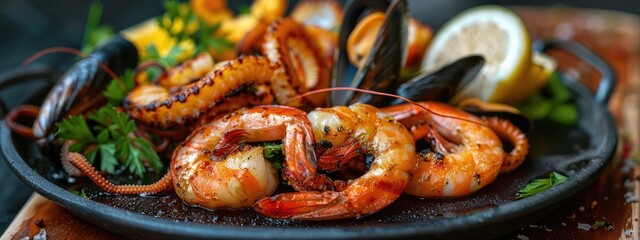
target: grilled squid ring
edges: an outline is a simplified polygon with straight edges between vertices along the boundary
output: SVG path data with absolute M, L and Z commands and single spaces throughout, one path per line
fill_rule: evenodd
M 483 117 L 488 127 L 492 129 L 499 137 L 501 139 L 509 142 L 513 145 L 513 149 L 508 153 L 506 155 L 503 161 L 500 169 L 500 173 L 506 173 L 514 170 L 523 163 L 528 153 L 529 145 L 527 137 L 521 130 L 508 120 L 496 117 Z
M 308 91 L 329 87 L 329 68 L 321 58 L 319 48 L 311 39 L 304 26 L 289 18 L 283 18 L 274 22 L 268 29 L 263 46 L 263 52 L 271 61 L 280 62 L 282 67 L 286 73 L 286 77 L 271 84 L 277 99 L 290 99 Z M 318 94 L 310 96 L 304 98 L 317 107 L 325 105 L 327 94 Z
M 221 106 L 234 97 L 251 90 L 253 86 L 278 84 L 286 81 L 286 76 L 278 63 L 274 63 L 263 57 L 251 56 L 245 56 L 230 61 L 220 69 L 212 71 L 199 80 L 184 86 L 173 92 L 166 88 L 154 85 L 144 85 L 136 88 L 127 95 L 124 104 L 127 113 L 130 117 L 143 124 L 156 127 L 167 128 L 194 122 L 203 114 L 215 114 L 216 108 Z M 235 104 L 243 107 L 258 104 L 270 104 L 271 97 L 254 95 L 254 98 L 236 99 Z M 280 102 L 289 102 L 289 98 L 281 98 L 276 94 L 276 99 Z

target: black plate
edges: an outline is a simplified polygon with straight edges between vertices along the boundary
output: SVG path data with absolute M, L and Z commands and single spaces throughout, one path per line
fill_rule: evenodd
M 102 203 L 80 197 L 63 188 L 64 184 L 52 177 L 50 169 L 57 169 L 56 156 L 46 157 L 34 143 L 11 133 L 3 122 L 0 129 L 0 139 L 2 151 L 8 164 L 19 177 L 37 192 L 91 223 L 127 237 L 152 238 L 279 238 L 394 238 L 412 236 L 422 236 L 451 239 L 456 238 L 487 238 L 499 236 L 531 223 L 548 213 L 564 201 L 591 183 L 607 165 L 613 154 L 617 141 L 617 129 L 606 105 L 616 79 L 607 65 L 589 51 L 577 45 L 564 42 L 544 42 L 536 45 L 541 52 L 550 47 L 559 47 L 578 55 L 601 71 L 603 79 L 595 96 L 576 80 L 562 80 L 574 93 L 574 100 L 580 114 L 578 126 L 570 128 L 543 122 L 535 123 L 535 129 L 529 135 L 532 144 L 530 154 L 524 165 L 511 173 L 500 175 L 496 181 L 478 192 L 466 197 L 450 199 L 420 199 L 404 195 L 391 205 L 378 213 L 359 219 L 323 222 L 313 222 L 272 220 L 256 214 L 249 210 L 241 211 L 220 210 L 212 211 L 186 207 L 182 212 L 170 213 L 159 211 L 164 205 L 177 203 L 174 196 L 158 197 L 124 197 L 115 202 L 106 200 L 109 196 L 99 198 Z M 534 179 L 548 176 L 551 171 L 558 171 L 570 177 L 568 181 L 529 198 L 514 200 L 517 191 Z M 183 208 L 178 200 L 179 209 Z M 122 201 L 128 199 L 132 202 Z

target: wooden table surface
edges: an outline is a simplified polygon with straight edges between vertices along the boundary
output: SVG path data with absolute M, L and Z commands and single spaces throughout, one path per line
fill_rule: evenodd
M 617 73 L 619 81 L 610 103 L 610 108 L 616 119 L 620 134 L 619 146 L 613 162 L 603 173 L 599 179 L 569 200 L 554 213 L 502 238 L 507 239 L 627 239 L 640 240 L 640 163 L 637 159 L 640 148 L 640 19 L 636 16 L 614 12 L 595 10 L 582 10 L 555 8 L 515 8 L 528 27 L 532 38 L 546 37 L 551 38 L 571 39 L 582 43 L 607 60 Z M 69 239 L 86 238 L 90 235 L 92 239 L 118 239 L 123 238 L 108 231 L 96 227 L 80 219 L 37 194 L 33 194 L 0 239 L 18 239 L 35 236 L 44 228 L 49 239 Z M 594 74 L 591 69 L 576 64 L 576 66 L 566 66 L 584 79 L 593 78 Z M 606 224 L 596 229 L 593 227 L 598 222 Z

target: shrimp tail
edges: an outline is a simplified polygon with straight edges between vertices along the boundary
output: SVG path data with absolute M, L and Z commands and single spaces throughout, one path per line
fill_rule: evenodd
M 345 218 L 354 216 L 358 216 L 357 212 L 352 209 L 348 203 L 348 199 L 346 195 L 340 192 L 328 191 L 323 192 L 301 192 L 275 195 L 275 196 L 262 199 L 254 204 L 253 208 L 257 212 L 272 218 L 286 218 L 308 220 L 328 220 Z
M 322 155 L 318 160 L 317 165 L 318 169 L 330 172 L 340 170 L 341 166 L 355 160 L 364 155 L 361 148 L 362 146 L 359 142 L 355 141 L 347 141 L 340 146 L 329 150 Z
M 247 131 L 242 129 L 237 129 L 228 132 L 212 152 L 211 157 L 210 157 L 212 161 L 220 161 L 224 159 L 231 153 L 238 149 L 239 145 L 237 144 L 244 140 L 247 135 Z

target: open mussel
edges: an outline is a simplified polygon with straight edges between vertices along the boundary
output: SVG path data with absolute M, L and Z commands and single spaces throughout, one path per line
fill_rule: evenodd
M 484 57 L 477 55 L 472 55 L 457 60 L 451 63 L 445 65 L 433 71 L 425 72 L 401 84 L 396 91 L 396 94 L 414 101 L 440 101 L 445 102 L 450 100 L 458 92 L 478 75 L 484 64 Z M 402 99 L 396 99 L 390 103 L 392 105 L 404 103 Z
M 112 80 L 111 76 L 101 69 L 101 64 L 112 70 L 116 75 L 120 75 L 128 68 L 134 68 L 138 61 L 138 55 L 135 46 L 126 40 L 118 36 L 112 38 L 87 57 L 79 61 L 66 71 L 60 78 L 50 91 L 41 106 L 40 110 L 33 127 L 33 134 L 38 140 L 39 145 L 46 143 L 51 139 L 51 135 L 55 123 L 59 121 L 71 111 L 76 112 L 83 112 L 102 99 L 102 92 L 108 83 Z
M 383 92 L 393 91 L 399 82 L 401 68 L 404 64 L 406 49 L 408 13 L 406 0 L 394 0 L 391 4 L 386 0 L 352 0 L 347 3 L 340 33 L 337 53 L 333 68 L 331 87 L 342 87 L 346 86 Z M 347 76 L 350 72 L 350 65 L 347 52 L 347 43 L 349 36 L 361 18 L 373 12 L 385 12 L 385 18 L 377 34 L 372 47 L 359 66 L 357 71 L 352 79 Z M 360 102 L 374 104 L 381 103 L 384 99 L 380 97 L 351 92 L 331 92 L 330 105 L 346 105 Z

